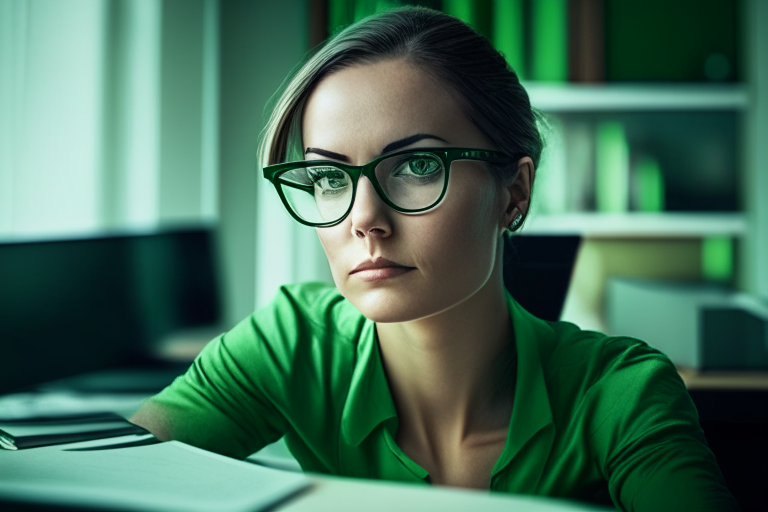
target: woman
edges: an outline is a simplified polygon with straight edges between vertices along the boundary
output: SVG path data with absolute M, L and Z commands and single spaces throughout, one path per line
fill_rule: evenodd
M 512 70 L 486 40 L 456 18 L 426 9 L 406 8 L 368 18 L 340 33 L 301 67 L 279 97 L 260 145 L 264 170 L 294 219 L 315 227 L 330 263 L 336 289 L 317 284 L 287 285 L 269 305 L 208 345 L 186 374 L 143 406 L 132 420 L 164 439 L 176 439 L 240 459 L 283 436 L 304 470 L 359 477 L 391 479 L 594 500 L 607 496 L 622 510 L 737 510 L 699 427 L 696 411 L 672 363 L 639 340 L 607 337 L 564 322 L 545 322 L 524 311 L 505 291 L 502 283 L 503 235 L 520 227 L 527 213 L 542 143 L 528 97 Z

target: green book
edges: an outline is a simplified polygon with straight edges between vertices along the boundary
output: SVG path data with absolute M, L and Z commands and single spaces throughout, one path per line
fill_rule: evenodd
M 97 414 L 44 418 L 12 420 L 0 420 L 0 448 L 8 450 L 14 450 L 100 439 L 120 436 L 148 434 L 146 430 L 129 422 L 119 415 L 112 413 L 101 413 Z
M 568 78 L 568 7 L 567 0 L 536 0 L 531 3 L 532 48 L 531 79 L 539 81 L 560 82 L 566 82 Z
M 665 186 L 662 172 L 658 162 L 654 158 L 646 157 L 637 164 L 636 171 L 637 197 L 637 206 L 639 211 L 648 212 L 659 212 L 664 210 L 665 204 Z
M 340 29 L 352 23 L 354 11 L 354 0 L 328 0 L 328 33 L 332 35 L 336 34 Z
M 471 26 L 475 27 L 477 22 L 475 14 L 475 10 L 473 7 L 473 0 L 443 0 L 443 12 L 460 19 Z
M 629 149 L 623 124 L 617 122 L 608 121 L 597 124 L 596 180 L 596 198 L 597 210 L 603 212 L 624 212 L 628 211 L 629 193 Z
M 516 73 L 521 81 L 525 79 L 525 64 L 524 55 L 525 51 L 523 9 L 523 0 L 494 0 L 492 22 L 493 44 L 505 57 L 508 64 Z
M 733 243 L 730 237 L 724 236 L 713 236 L 702 239 L 702 273 L 704 278 L 713 281 L 722 281 L 730 279 L 733 273 Z

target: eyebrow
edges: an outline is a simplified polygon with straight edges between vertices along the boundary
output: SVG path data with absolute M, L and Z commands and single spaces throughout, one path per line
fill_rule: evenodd
M 446 139 L 430 134 L 415 134 L 391 143 L 389 144 L 382 150 L 381 155 L 397 150 L 424 139 L 435 139 L 447 143 Z M 345 155 L 317 148 L 308 147 L 305 152 L 305 154 L 313 153 L 330 158 L 346 162 L 351 160 Z

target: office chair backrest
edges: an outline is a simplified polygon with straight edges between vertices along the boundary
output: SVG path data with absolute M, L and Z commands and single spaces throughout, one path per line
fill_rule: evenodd
M 504 283 L 511 295 L 528 311 L 542 319 L 555 321 L 560 318 L 570 282 L 578 249 L 582 237 L 561 235 L 531 235 L 521 234 L 507 239 L 505 249 Z

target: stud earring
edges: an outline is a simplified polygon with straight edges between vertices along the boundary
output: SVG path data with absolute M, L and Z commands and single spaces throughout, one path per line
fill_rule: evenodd
M 509 228 L 511 231 L 515 231 L 521 222 L 522 220 L 522 214 L 518 214 L 515 218 L 510 224 Z

